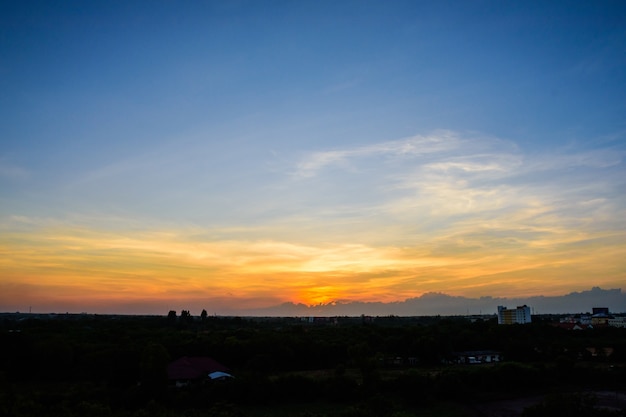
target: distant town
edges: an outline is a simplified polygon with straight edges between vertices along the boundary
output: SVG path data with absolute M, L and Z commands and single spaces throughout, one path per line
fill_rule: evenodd
M 607 307 L 593 307 L 591 312 L 572 314 L 532 314 L 532 306 L 523 305 L 512 308 L 500 305 L 494 314 L 463 315 L 403 316 L 392 315 L 376 316 L 369 315 L 349 316 L 221 316 L 215 315 L 215 317 L 244 319 L 252 321 L 273 322 L 293 322 L 302 324 L 331 325 L 362 323 L 378 323 L 383 324 L 390 321 L 423 321 L 427 322 L 435 318 L 447 317 L 464 318 L 472 322 L 497 319 L 498 324 L 504 325 L 519 324 L 528 324 L 533 322 L 533 317 L 544 323 L 551 323 L 555 326 L 569 330 L 582 330 L 603 327 L 611 327 L 626 328 L 626 313 L 612 314 Z M 43 313 L 6 312 L 0 313 L 0 317 L 12 318 L 20 320 L 30 319 L 53 320 L 73 320 L 91 317 L 97 317 L 113 319 L 132 316 L 133 317 L 155 318 L 161 315 L 94 314 L 85 312 L 79 313 Z M 194 316 L 187 310 L 181 310 L 180 319 L 191 322 L 204 320 L 208 314 L 205 309 L 199 316 Z M 171 310 L 166 316 L 176 318 L 178 312 Z
M 382 315 L 328 316 L 224 316 L 170 310 L 160 315 L 41 313 L 0 313 L 0 345 L 3 349 L 0 371 L 7 394 L 0 394 L 0 407 L 13 416 L 47 415 L 128 417 L 184 415 L 194 417 L 210 415 L 252 417 L 281 415 L 345 417 L 446 415 L 464 417 L 501 416 L 503 407 L 509 416 L 540 417 L 554 415 L 621 417 L 620 410 L 626 409 L 626 362 L 625 313 L 613 314 L 608 307 L 592 307 L 590 312 L 574 314 L 535 314 L 531 304 L 500 306 L 487 314 L 411 316 Z M 573 403 L 582 406 L 580 413 L 527 414 L 555 405 L 559 411 Z M 290 406 L 316 413 L 293 414 Z M 556 391 L 565 397 L 551 397 Z

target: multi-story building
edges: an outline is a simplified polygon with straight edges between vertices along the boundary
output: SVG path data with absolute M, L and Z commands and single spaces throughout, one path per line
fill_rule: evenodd
M 592 312 L 593 314 L 591 319 L 594 326 L 604 326 L 608 325 L 608 320 L 613 317 L 610 316 L 609 309 L 605 307 L 592 307 Z
M 532 323 L 530 307 L 524 305 L 518 307 L 514 309 L 509 309 L 503 306 L 498 306 L 498 324 L 521 324 Z
M 609 318 L 608 321 L 608 325 L 613 327 L 617 327 L 626 328 L 626 317 L 622 316 L 618 316 L 618 317 Z

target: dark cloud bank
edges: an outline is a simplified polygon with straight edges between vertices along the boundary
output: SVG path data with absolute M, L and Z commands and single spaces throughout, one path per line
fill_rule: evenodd
M 590 291 L 574 292 L 561 296 L 536 296 L 525 298 L 497 298 L 491 297 L 471 298 L 452 296 L 441 293 L 428 293 L 416 298 L 411 298 L 404 301 L 387 303 L 377 302 L 336 302 L 311 306 L 296 304 L 290 302 L 264 309 L 246 310 L 243 315 L 254 316 L 358 316 L 362 314 L 376 316 L 396 315 L 401 316 L 462 315 L 473 314 L 495 314 L 499 305 L 514 307 L 525 304 L 531 307 L 534 314 L 582 313 L 591 312 L 593 307 L 608 307 L 611 312 L 616 313 L 626 312 L 626 294 L 619 289 L 602 289 L 594 286 Z

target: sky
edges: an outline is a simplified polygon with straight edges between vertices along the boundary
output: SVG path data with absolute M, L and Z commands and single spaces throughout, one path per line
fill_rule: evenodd
M 171 309 L 216 312 L 258 309 L 287 302 L 299 304 L 397 302 L 435 292 L 460 297 L 513 297 L 554 296 L 593 288 L 622 288 L 626 282 L 626 6 L 622 1 L 239 1 L 131 1 L 0 1 L 0 311 L 71 312 L 165 314 Z

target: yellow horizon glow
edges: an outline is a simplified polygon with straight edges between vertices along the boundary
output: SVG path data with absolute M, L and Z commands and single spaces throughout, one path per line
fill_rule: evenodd
M 43 227 L 35 230 L 5 233 L 0 240 L 0 284 L 4 289 L 0 304 L 9 304 L 10 297 L 23 297 L 30 305 L 46 298 L 61 303 L 79 299 L 105 305 L 109 301 L 139 302 L 147 299 L 166 303 L 170 300 L 197 299 L 222 299 L 251 308 L 268 307 L 267 303 L 293 302 L 314 305 L 336 301 L 391 302 L 416 297 L 429 292 L 442 292 L 450 295 L 472 297 L 488 296 L 511 297 L 542 295 L 558 295 L 590 287 L 590 274 L 594 284 L 612 287 L 618 284 L 625 266 L 626 244 L 619 243 L 620 235 L 601 234 L 587 237 L 581 244 L 581 237 L 556 233 L 552 240 L 503 243 L 478 234 L 472 238 L 437 237 L 413 247 L 383 246 L 348 243 L 301 243 L 261 239 L 199 240 L 194 232 L 157 230 L 153 231 L 117 232 L 79 228 Z M 598 240 L 612 241 L 610 245 L 597 245 Z

